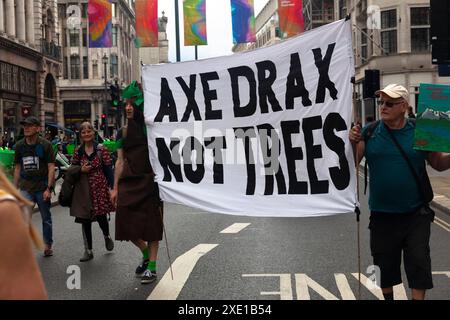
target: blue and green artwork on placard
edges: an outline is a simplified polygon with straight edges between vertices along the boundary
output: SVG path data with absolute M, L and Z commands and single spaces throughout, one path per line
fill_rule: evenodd
M 415 136 L 414 149 L 421 150 L 431 151 L 450 152 L 450 85 L 421 84 L 420 88 Z

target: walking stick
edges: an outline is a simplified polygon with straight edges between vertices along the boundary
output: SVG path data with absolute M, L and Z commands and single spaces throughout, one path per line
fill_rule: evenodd
M 358 262 L 358 300 L 362 299 L 361 298 L 361 258 L 360 237 L 360 210 L 359 206 L 356 206 L 355 209 L 357 224 L 357 242 Z M 359 181 L 358 183 L 359 177 L 359 169 L 357 168 L 356 171 L 358 195 L 358 204 L 359 202 Z M 358 157 L 358 152 L 356 154 Z M 359 167 L 358 163 L 357 167 Z
M 168 257 L 169 264 L 171 275 L 172 280 L 174 280 L 173 274 L 172 265 L 169 252 L 169 248 L 167 238 L 167 236 L 164 223 L 163 216 L 162 212 L 161 207 L 158 207 L 160 213 L 162 225 L 163 227 L 163 232 L 166 244 L 166 248 Z
M 358 267 L 358 300 L 362 299 L 361 298 L 361 256 L 360 233 L 360 216 L 361 212 L 359 206 L 359 165 L 358 161 L 359 157 L 359 153 L 358 144 L 356 144 L 355 157 L 356 180 L 357 191 L 356 192 L 357 199 L 357 203 L 355 203 L 355 210 L 357 225 L 357 245 Z M 351 80 L 353 84 L 353 91 L 355 91 L 355 79 L 353 76 Z M 352 112 L 354 113 L 354 122 L 356 126 L 357 120 L 356 112 Z

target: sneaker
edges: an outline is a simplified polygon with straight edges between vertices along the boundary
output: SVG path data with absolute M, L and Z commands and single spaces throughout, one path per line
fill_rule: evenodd
M 142 277 L 144 273 L 147 269 L 149 261 L 150 260 L 143 260 L 141 264 L 137 267 L 135 273 L 137 278 L 138 277 Z
M 107 250 L 108 251 L 112 251 L 114 248 L 114 241 L 110 238 L 112 237 L 109 236 L 105 237 L 105 246 Z
M 155 281 L 157 277 L 156 273 L 151 271 L 147 269 L 144 273 L 141 280 L 141 284 L 147 284 L 151 283 Z
M 92 250 L 86 250 L 83 255 L 81 259 L 80 258 L 80 262 L 85 262 L 93 259 L 94 258 Z
M 47 249 L 45 249 L 44 252 L 44 257 L 48 257 L 53 256 L 53 250 L 49 248 Z

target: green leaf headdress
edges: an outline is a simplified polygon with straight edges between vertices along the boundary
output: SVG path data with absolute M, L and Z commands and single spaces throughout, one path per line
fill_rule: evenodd
M 122 97 L 125 99 L 129 99 L 133 98 L 135 99 L 134 104 L 137 107 L 142 111 L 143 111 L 143 101 L 144 103 L 143 93 L 140 88 L 137 82 L 138 81 L 134 81 L 129 85 L 123 89 L 122 93 Z

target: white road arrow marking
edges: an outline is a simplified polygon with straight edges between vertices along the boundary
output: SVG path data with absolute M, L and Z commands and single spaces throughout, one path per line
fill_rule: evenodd
M 168 270 L 149 296 L 146 300 L 176 300 L 178 296 L 185 284 L 190 274 L 201 257 L 219 245 L 217 244 L 200 244 L 178 257 L 173 263 L 172 267 L 174 275 L 174 279 L 172 280 L 170 272 L 170 267 Z

